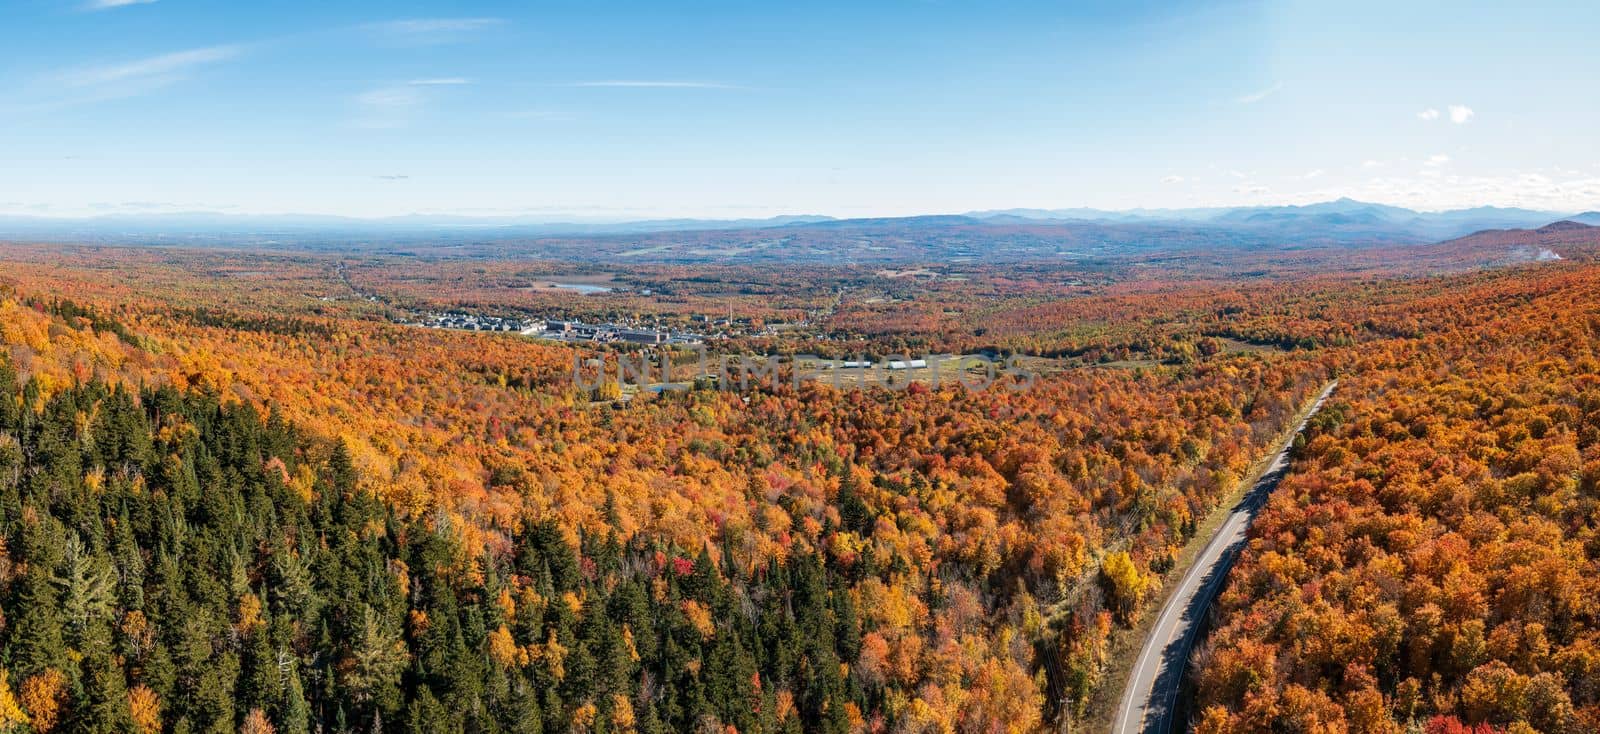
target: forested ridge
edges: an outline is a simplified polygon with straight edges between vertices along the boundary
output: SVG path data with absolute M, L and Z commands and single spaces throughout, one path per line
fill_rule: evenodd
M 1414 303 L 1411 315 L 1424 337 L 1362 352 L 1352 362 L 1337 398 L 1313 423 L 1296 472 L 1284 482 L 1252 530 L 1253 541 L 1232 574 L 1218 612 L 1220 627 L 1194 662 L 1200 733 L 1265 731 L 1460 734 L 1600 732 L 1600 296 L 1600 274 L 1589 268 L 1534 278 L 1487 279 L 1452 295 Z
M 256 316 L 16 298 L 0 300 L 14 373 L 15 419 L 2 431 L 20 450 L 6 531 L 13 578 L 0 583 L 12 625 L 1 631 L 11 695 L 34 731 L 119 727 L 131 715 L 168 732 L 269 725 L 278 731 L 497 731 L 1033 731 L 1076 708 L 1101 681 L 1111 630 L 1133 623 L 1177 549 L 1322 378 L 1313 362 L 1238 355 L 1178 370 L 1077 372 L 1045 378 L 1034 389 L 854 391 L 778 385 L 744 394 L 704 390 L 609 408 L 563 390 L 553 366 L 565 352 L 521 342 L 321 318 Z M 87 613 L 36 636 L 35 606 L 78 609 L 79 571 L 116 587 Z
M 200 392 L 161 388 L 138 395 L 94 381 L 41 399 L 31 382 L 19 387 L 9 363 L 0 365 L 0 502 L 4 517 L 0 578 L 5 616 L 6 666 L 0 678 L 0 728 L 45 731 L 451 731 L 693 731 L 723 723 L 743 731 L 847 731 L 871 693 L 843 674 L 840 660 L 860 657 L 863 625 L 844 586 L 850 577 L 810 553 L 760 566 L 747 578 L 725 579 L 703 549 L 696 554 L 641 538 L 583 535 L 575 546 L 554 522 L 530 522 L 516 534 L 513 553 L 496 558 L 467 552 L 445 525 L 403 520 L 358 486 L 344 446 L 311 441 L 284 422 Z M 315 476 L 308 496 L 286 480 L 304 468 Z

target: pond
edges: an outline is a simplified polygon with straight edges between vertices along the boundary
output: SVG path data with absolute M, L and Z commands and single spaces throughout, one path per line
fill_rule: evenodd
M 614 289 L 609 287 L 589 284 L 552 282 L 549 285 L 556 288 L 569 289 L 585 295 L 610 292 Z

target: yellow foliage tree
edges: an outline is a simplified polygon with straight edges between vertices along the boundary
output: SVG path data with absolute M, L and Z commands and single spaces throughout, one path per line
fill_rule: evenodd
M 635 714 L 631 702 L 627 696 L 620 694 L 614 694 L 612 698 L 613 707 L 610 716 L 611 731 L 621 734 L 631 734 L 636 731 Z
M 1207 708 L 1202 715 L 1194 730 L 1198 734 L 1232 734 L 1234 730 L 1232 719 L 1227 709 L 1221 706 L 1214 705 Z
M 261 599 L 252 593 L 246 593 L 238 600 L 238 620 L 237 629 L 240 635 L 247 635 L 263 623 L 261 615 L 262 607 Z
M 132 719 L 139 730 L 141 734 L 156 734 L 162 730 L 162 722 L 160 714 L 160 701 L 155 692 L 143 685 L 138 685 L 129 690 L 129 705 Z
M 715 624 L 708 608 L 694 600 L 688 600 L 682 603 L 683 612 L 690 622 L 704 639 L 708 639 L 715 634 Z
M 8 733 L 19 731 L 29 723 L 29 719 L 18 703 L 9 685 L 7 677 L 7 671 L 0 669 L 0 732 Z
M 1141 572 L 1125 550 L 1108 554 L 1102 566 L 1102 570 L 1110 605 L 1120 621 L 1126 624 L 1131 624 L 1152 582 L 1150 578 Z
M 274 728 L 261 709 L 252 709 L 246 717 L 239 730 L 240 734 L 275 734 Z
M 507 627 L 503 624 L 488 635 L 488 651 L 491 658 L 498 665 L 504 669 L 518 665 L 524 656 Z
M 31 717 L 34 731 L 43 734 L 52 731 L 58 722 L 65 685 L 65 679 L 61 672 L 52 668 L 28 678 L 22 685 L 22 705 Z

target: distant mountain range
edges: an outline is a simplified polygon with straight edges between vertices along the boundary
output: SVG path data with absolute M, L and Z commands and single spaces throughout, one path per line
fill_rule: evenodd
M 1490 206 L 1431 213 L 1348 199 L 1304 205 L 1111 211 L 1092 209 L 1015 209 L 907 217 L 840 219 L 823 216 L 785 216 L 761 219 L 669 219 L 617 222 L 550 222 L 534 218 L 418 215 L 376 219 L 307 215 L 236 215 L 208 212 L 136 215 L 125 214 L 73 219 L 0 215 L 0 239 L 43 241 L 333 249 L 467 244 L 560 256 L 593 254 L 682 261 L 780 259 L 779 251 L 794 253 L 797 260 L 840 261 L 958 257 L 964 259 L 1050 257 L 1069 250 L 1172 249 L 1221 246 L 1270 247 L 1430 243 L 1488 230 L 1533 229 L 1561 220 L 1600 225 L 1600 210 L 1576 214 Z
M 322 234 L 345 237 L 357 234 L 431 236 L 447 231 L 533 235 L 614 234 L 772 227 L 830 221 L 834 218 L 823 216 L 792 215 L 758 219 L 668 219 L 610 222 L 553 222 L 532 217 L 476 217 L 457 215 L 412 215 L 378 218 L 362 218 L 327 215 L 286 214 L 280 215 L 231 214 L 214 212 L 177 212 L 173 213 L 125 214 L 70 218 L 12 215 L 0 215 L 0 237 L 38 236 L 70 238 L 75 235 L 198 237 L 236 235 L 293 235 Z
M 1124 211 L 1106 211 L 1090 209 L 1038 210 L 1012 210 L 979 212 L 972 215 L 986 220 L 1089 221 L 1128 223 L 1187 223 L 1246 230 L 1287 239 L 1310 238 L 1342 240 L 1442 240 L 1481 230 L 1536 227 L 1570 217 L 1567 213 L 1489 206 L 1437 212 L 1425 212 L 1344 198 L 1334 201 L 1296 206 L 1172 209 L 1139 209 Z M 1600 223 L 1600 211 L 1579 216 L 1595 217 L 1595 223 Z

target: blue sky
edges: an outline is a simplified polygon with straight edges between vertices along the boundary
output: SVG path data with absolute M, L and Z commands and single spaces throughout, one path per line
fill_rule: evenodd
M 1175 2 L 668 2 L 386 3 L 344 1 L 254 3 L 189 0 L 0 0 L 0 212 L 61 216 L 136 211 L 297 212 L 373 216 L 413 213 L 530 214 L 556 219 L 672 216 L 893 215 L 1017 207 L 1155 207 L 1302 202 L 1347 196 L 1429 209 L 1490 204 L 1577 210 L 1600 208 L 1600 147 L 1597 143 L 1600 5 L 1529 2 L 1512 9 L 1489 4 Z

